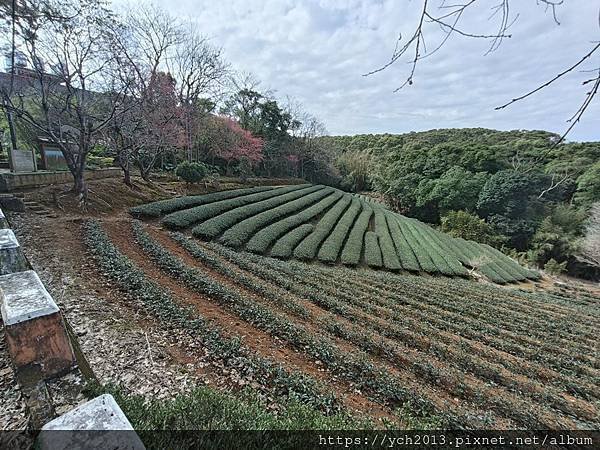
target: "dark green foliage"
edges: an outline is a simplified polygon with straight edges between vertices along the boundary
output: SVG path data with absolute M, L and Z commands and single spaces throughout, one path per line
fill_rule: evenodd
M 472 240 L 481 243 L 485 243 L 491 245 L 497 245 L 503 242 L 505 239 L 497 234 L 493 228 L 481 218 L 474 214 L 466 211 L 451 211 L 441 218 L 441 230 L 453 237 L 460 237 L 467 240 Z
M 383 261 L 379 244 L 379 240 L 377 234 L 373 232 L 369 231 L 365 233 L 365 260 L 366 264 L 372 267 L 383 267 Z
M 412 249 L 408 243 L 399 225 L 399 218 L 389 211 L 386 215 L 387 223 L 400 261 L 403 269 L 406 270 L 415 272 L 420 271 L 420 265 Z
M 194 236 L 206 239 L 213 239 L 237 223 L 245 219 L 299 198 L 322 188 L 321 186 L 314 186 L 306 187 L 303 185 L 301 189 L 294 189 L 276 197 L 243 206 L 238 207 L 211 218 L 192 229 Z
M 598 155 L 599 160 L 585 171 L 577 180 L 577 192 L 575 195 L 575 200 L 578 205 L 590 207 L 594 203 L 600 201 L 600 155 Z
M 349 265 L 357 265 L 361 259 L 362 250 L 363 248 L 364 236 L 369 226 L 370 220 L 373 214 L 373 208 L 364 201 L 362 204 L 362 210 L 350 232 L 350 234 L 342 251 L 341 258 L 342 264 Z
M 384 267 L 391 270 L 400 270 L 402 267 L 398 258 L 394 244 L 387 222 L 384 209 L 380 207 L 375 207 L 375 231 L 379 238 L 379 243 L 382 254 L 383 262 Z
M 172 212 L 181 210 L 218 201 L 265 191 L 274 189 L 268 186 L 262 186 L 253 188 L 221 191 L 203 195 L 173 198 L 154 202 L 130 208 L 129 213 L 135 217 L 159 217 Z
M 287 258 L 291 257 L 294 249 L 298 244 L 301 241 L 309 234 L 313 231 L 314 227 L 312 224 L 303 224 L 289 232 L 279 239 L 277 241 L 271 250 L 271 256 L 282 258 Z
M 347 236 L 362 208 L 360 199 L 353 198 L 349 207 L 342 216 L 329 236 L 326 238 L 318 252 L 318 260 L 325 262 L 335 262 L 343 246 Z
M 478 200 L 479 193 L 486 182 L 488 175 L 484 172 L 473 173 L 459 166 L 452 166 L 438 178 L 425 181 L 419 184 L 417 191 L 416 208 L 430 208 L 437 211 L 440 215 L 451 210 L 474 210 Z
M 327 238 L 336 225 L 340 217 L 344 212 L 352 200 L 351 196 L 345 195 L 323 216 L 315 226 L 313 232 L 306 237 L 294 250 L 294 257 L 301 259 L 314 259 L 322 241 Z
M 475 129 L 446 129 L 398 135 L 387 134 L 323 137 L 321 142 L 337 151 L 342 176 L 352 177 L 354 166 L 369 168 L 361 179 L 362 184 L 385 196 L 387 201 L 397 212 L 436 225 L 450 211 L 476 212 L 492 230 L 469 230 L 486 236 L 484 242 L 497 247 L 506 245 L 520 252 L 534 250 L 534 261 L 540 244 L 532 242 L 534 234 L 543 220 L 560 204 L 576 205 L 586 209 L 600 199 L 600 142 L 556 144 L 557 135 L 542 131 L 500 131 L 479 128 Z M 542 264 L 550 257 L 569 261 L 567 267 L 572 274 L 578 270 L 570 246 L 551 242 L 555 256 L 542 256 L 537 263 Z M 471 240 L 476 237 L 458 232 L 464 223 L 452 228 L 459 235 Z M 559 185 L 549 189 L 559 179 Z M 505 240 L 495 242 L 496 236 Z M 565 254 L 557 255 L 565 247 Z M 572 174 L 564 180 L 564 174 Z
M 206 175 L 208 171 L 207 167 L 203 163 L 193 162 L 184 161 L 178 165 L 174 173 L 180 178 L 187 183 L 197 183 L 201 181 Z
M 194 207 L 169 214 L 162 219 L 161 223 L 168 228 L 173 229 L 181 229 L 186 228 L 196 223 L 201 222 L 230 210 L 246 205 L 255 203 L 291 192 L 307 188 L 307 185 L 298 185 L 279 188 L 272 188 L 268 190 L 261 190 L 254 192 L 249 192 L 248 195 L 243 195 L 233 198 L 229 197 L 220 201 L 215 201 L 208 204 L 204 203 Z M 214 194 L 208 194 L 209 197 Z
M 405 217 L 399 216 L 398 223 L 401 231 L 418 262 L 420 267 L 423 271 L 431 273 L 438 272 L 438 270 L 422 241 L 412 221 Z
M 527 247 L 529 240 L 535 231 L 542 211 L 540 202 L 534 194 L 542 190 L 543 182 L 541 175 L 533 173 L 522 173 L 511 170 L 503 170 L 491 176 L 481 190 L 477 204 L 477 211 L 480 216 L 487 219 L 501 234 L 509 237 L 511 246 L 519 250 L 523 250 Z
M 535 263 L 540 267 L 544 267 L 545 263 L 551 259 L 553 259 L 559 263 L 565 262 L 569 264 L 574 262 L 579 252 L 579 237 L 582 233 L 585 220 L 585 215 L 583 210 L 573 207 L 565 205 L 558 205 L 552 212 L 552 213 L 543 220 L 533 236 L 531 243 L 531 250 L 527 253 L 531 262 Z
M 558 263 L 557 261 L 552 258 L 546 262 L 544 266 L 544 270 L 548 273 L 552 275 L 559 275 L 565 272 L 566 270 L 566 261 L 562 263 Z
M 260 229 L 275 221 L 301 210 L 305 210 L 315 203 L 334 192 L 333 188 L 318 186 L 320 188 L 315 192 L 311 192 L 299 198 L 287 202 L 279 206 L 273 207 L 265 211 L 250 217 L 230 227 L 221 237 L 219 241 L 224 244 L 233 247 L 241 247 L 252 236 Z M 272 236 L 271 242 L 278 236 Z
M 342 197 L 343 193 L 336 190 L 335 192 L 311 206 L 303 210 L 298 213 L 271 224 L 263 228 L 254 235 L 247 244 L 246 249 L 256 253 L 264 253 L 274 241 L 288 231 L 295 228 L 321 214 Z

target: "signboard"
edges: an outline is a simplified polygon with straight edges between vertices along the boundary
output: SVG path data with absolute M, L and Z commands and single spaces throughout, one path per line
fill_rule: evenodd
M 35 159 L 33 151 L 29 150 L 13 149 L 9 151 L 10 155 L 11 163 L 11 168 L 13 172 L 33 172 L 37 170 Z

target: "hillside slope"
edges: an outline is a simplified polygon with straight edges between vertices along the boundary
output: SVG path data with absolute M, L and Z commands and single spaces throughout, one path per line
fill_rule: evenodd
M 316 260 L 326 263 L 339 263 L 349 266 L 363 265 L 397 271 L 423 272 L 442 275 L 467 277 L 476 273 L 496 283 L 502 284 L 539 278 L 538 274 L 522 267 L 494 248 L 471 241 L 453 238 L 418 221 L 392 212 L 375 202 L 367 201 L 363 196 L 355 196 L 327 186 L 306 184 L 293 186 L 263 187 L 222 191 L 204 195 L 170 199 L 135 207 L 129 211 L 137 218 L 161 218 L 161 225 L 173 230 L 190 229 L 195 237 L 205 240 L 214 240 L 234 248 L 285 259 Z

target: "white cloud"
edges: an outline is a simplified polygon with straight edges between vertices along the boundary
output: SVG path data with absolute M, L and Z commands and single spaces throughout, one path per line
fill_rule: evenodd
M 514 38 L 505 40 L 497 51 L 484 56 L 489 43 L 453 36 L 440 52 L 422 61 L 417 70 L 414 84 L 397 93 L 392 93 L 405 79 L 411 67 L 404 60 L 382 72 L 366 78 L 361 75 L 387 62 L 399 33 L 408 36 L 413 31 L 422 1 L 374 0 L 232 0 L 223 2 L 188 0 L 176 2 L 162 0 L 157 3 L 177 15 L 191 18 L 202 32 L 223 48 L 226 56 L 236 69 L 253 73 L 280 95 L 293 95 L 311 112 L 323 120 L 332 134 L 348 134 L 378 132 L 402 132 L 449 127 L 487 127 L 501 129 L 544 129 L 561 133 L 567 126 L 565 122 L 579 106 L 586 91 L 580 84 L 588 74 L 576 73 L 526 101 L 499 112 L 493 108 L 535 87 L 574 62 L 592 47 L 591 41 L 600 39 L 597 2 L 572 0 L 558 9 L 561 26 L 554 24 L 552 16 L 533 0 L 513 0 L 512 7 L 521 16 L 511 29 Z M 600 99 L 593 105 L 569 138 L 576 140 L 598 140 L 600 127 Z M 463 27 L 474 32 L 490 33 L 489 9 L 480 8 L 464 18 Z M 430 34 L 429 48 L 434 47 L 436 34 Z M 600 58 L 598 54 L 592 64 L 598 65 Z

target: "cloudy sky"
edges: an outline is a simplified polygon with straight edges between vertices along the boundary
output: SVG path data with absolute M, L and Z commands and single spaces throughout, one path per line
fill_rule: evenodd
M 533 0 L 511 0 L 512 15 L 520 15 L 510 30 L 513 37 L 504 41 L 498 50 L 485 56 L 490 42 L 453 36 L 438 53 L 422 61 L 417 68 L 414 84 L 394 93 L 410 71 L 409 59 L 402 60 L 380 73 L 367 77 L 361 75 L 388 62 L 399 33 L 407 37 L 413 32 L 423 0 L 177 0 L 154 1 L 175 15 L 191 19 L 215 45 L 222 46 L 226 57 L 236 69 L 254 74 L 279 97 L 294 96 L 310 112 L 322 120 L 331 134 L 394 133 L 451 127 L 486 127 L 500 129 L 543 129 L 560 133 L 568 126 L 566 122 L 584 100 L 586 88 L 580 83 L 592 74 L 577 72 L 526 101 L 497 112 L 493 108 L 543 83 L 587 53 L 600 38 L 599 0 L 569 0 L 557 10 L 560 26 L 555 24 L 551 14 Z M 493 19 L 488 21 L 495 0 L 480 0 L 481 6 L 463 17 L 462 29 L 474 33 L 491 33 L 497 22 Z M 600 94 L 570 136 L 570 140 L 600 140 Z M 426 34 L 428 48 L 434 48 L 442 35 L 431 25 Z M 599 67 L 600 55 L 599 51 L 585 68 Z

